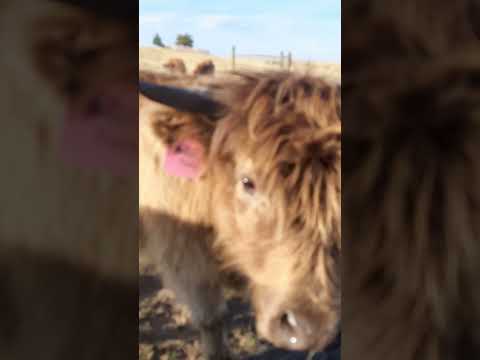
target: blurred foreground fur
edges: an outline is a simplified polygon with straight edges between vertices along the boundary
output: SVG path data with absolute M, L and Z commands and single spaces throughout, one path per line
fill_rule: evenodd
M 477 283 L 480 272 L 480 135 L 480 42 L 473 32 L 466 1 L 447 2 L 427 1 L 383 1 L 351 1 L 344 6 L 341 19 L 347 27 L 342 43 L 344 115 L 343 143 L 344 147 L 343 167 L 344 241 L 344 334 L 347 338 L 341 354 L 347 359 L 394 360 L 444 360 L 480 358 L 480 288 Z
M 338 260 L 341 246 L 340 213 L 340 87 L 323 79 L 286 73 L 230 74 L 221 79 L 199 79 L 156 74 L 142 71 L 139 79 L 161 84 L 208 89 L 210 95 L 228 105 L 228 114 L 216 120 L 205 115 L 179 112 L 140 96 L 140 216 L 145 248 L 160 269 L 165 286 L 175 290 L 178 299 L 189 306 L 194 324 L 201 330 L 205 354 L 214 360 L 226 356 L 221 339 L 224 301 L 221 295 L 223 271 L 235 271 L 248 279 L 260 334 L 278 346 L 322 350 L 337 333 L 340 314 L 340 272 Z M 199 142 L 208 155 L 203 175 L 191 181 L 167 174 L 164 167 L 167 150 L 187 139 Z M 287 342 L 295 334 L 281 318 L 288 311 L 298 318 L 299 326 L 306 326 L 311 332 L 299 335 L 297 344 Z M 253 181 L 251 189 L 241 181 L 246 179 Z
M 0 162 L 4 169 L 0 191 L 0 313 L 0 358 L 12 360 L 22 359 L 131 359 L 136 355 L 137 279 L 137 216 L 138 176 L 116 176 L 107 171 L 86 169 L 65 161 L 61 150 L 66 108 L 74 102 L 80 104 L 107 83 L 114 87 L 125 81 L 136 90 L 137 66 L 136 27 L 97 17 L 90 13 L 52 1 L 33 2 L 22 1 L 3 1 L 0 6 L 0 40 L 3 49 L 0 58 L 0 112 L 2 121 Z
M 77 264 L 87 265 L 109 274 L 114 274 L 125 279 L 133 279 L 138 272 L 133 250 L 136 246 L 137 228 L 136 206 L 138 178 L 113 176 L 107 171 L 90 171 L 67 162 L 63 158 L 61 141 L 65 108 L 72 97 L 87 98 L 100 84 L 109 82 L 114 86 L 123 81 L 129 82 L 136 88 L 137 64 L 135 51 L 127 30 L 112 21 L 103 20 L 75 8 L 60 5 L 54 1 L 45 1 L 32 6 L 23 0 L 2 5 L 0 19 L 0 39 L 5 48 L 0 59 L 2 78 L 0 105 L 3 121 L 0 141 L 3 149 L 0 153 L 0 161 L 6 170 L 2 177 L 1 199 L 0 236 L 2 247 L 24 247 L 39 253 L 65 257 Z M 71 62 L 68 57 L 77 57 Z
M 74 266 L 69 262 L 57 257 L 39 256 L 33 252 L 24 250 L 6 251 L 1 250 L 0 255 L 0 311 L 1 315 L 0 330 L 0 359 L 11 360 L 61 360 L 65 359 L 78 360 L 127 360 L 136 359 L 138 355 L 138 311 L 138 293 L 137 288 L 86 268 Z

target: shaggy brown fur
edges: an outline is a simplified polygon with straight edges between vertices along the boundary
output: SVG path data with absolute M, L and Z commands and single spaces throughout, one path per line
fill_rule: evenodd
M 65 105 L 72 103 L 86 106 L 90 96 L 120 89 L 136 92 L 138 55 L 135 43 L 136 30 L 94 16 L 88 13 L 53 2 L 46 2 L 32 7 L 20 1 L 3 5 L 0 37 L 7 48 L 0 60 L 0 67 L 3 71 L 0 104 L 3 118 L 7 119 L 0 134 L 0 141 L 4 149 L 0 155 L 0 160 L 9 170 L 2 177 L 3 184 L 1 192 L 2 207 L 8 215 L 0 217 L 0 233 L 2 246 L 23 246 L 41 253 L 58 254 L 80 264 L 88 264 L 105 271 L 133 279 L 137 279 L 136 250 L 137 224 L 136 217 L 137 177 L 121 177 L 104 172 L 86 170 L 64 160 L 61 143 Z M 137 107 L 135 98 L 131 98 L 133 114 Z M 111 226 L 118 221 L 122 226 Z M 18 27 L 19 31 L 9 31 Z
M 257 328 L 261 334 L 271 339 L 279 346 L 288 347 L 271 319 L 288 310 L 312 320 L 312 326 L 317 337 L 310 342 L 302 345 L 308 348 L 322 348 L 335 332 L 340 310 L 339 270 L 337 261 L 340 248 L 340 123 L 335 104 L 339 95 L 331 85 L 322 81 L 276 74 L 249 81 L 245 86 L 238 89 L 239 98 L 248 99 L 244 105 L 236 107 L 214 135 L 212 153 L 218 172 L 218 191 L 214 192 L 213 202 L 217 207 L 215 224 L 219 235 L 216 240 L 224 265 L 233 267 L 248 277 L 252 286 L 253 300 L 257 313 Z M 242 184 L 242 179 L 248 178 L 255 186 L 253 196 Z
M 0 230 L 0 291 L 1 295 L 0 358 L 16 360 L 36 359 L 83 359 L 132 358 L 136 352 L 136 334 L 128 331 L 137 322 L 130 315 L 137 315 L 138 248 L 136 244 L 137 232 L 137 176 L 116 176 L 107 171 L 86 169 L 64 160 L 61 143 L 66 109 L 73 104 L 81 105 L 93 96 L 108 93 L 112 89 L 131 89 L 133 95 L 130 109 L 136 121 L 136 100 L 138 49 L 136 24 L 128 25 L 100 18 L 90 13 L 52 1 L 33 2 L 21 1 L 3 1 L 0 7 L 0 39 L 3 45 L 0 67 L 2 82 L 0 86 L 0 110 L 2 121 L 0 162 L 6 171 L 2 174 Z
M 480 227 L 478 222 L 480 205 L 480 167 L 476 158 L 480 150 L 480 93 L 478 85 L 480 77 L 479 41 L 474 37 L 467 19 L 466 2 L 406 2 L 392 6 L 374 1 L 359 1 L 356 8 L 345 7 L 342 20 L 355 26 L 356 32 L 347 32 L 342 43 L 343 56 L 349 61 L 343 68 L 345 114 L 344 141 L 344 195 L 343 260 L 344 270 L 343 335 L 349 338 L 341 352 L 345 358 L 403 360 L 430 360 L 476 358 L 480 355 L 480 294 L 477 277 L 480 272 Z
M 173 58 L 163 65 L 163 67 L 169 71 L 170 73 L 178 75 L 183 75 L 187 73 L 186 65 L 185 64 L 183 60 L 178 58 Z
M 197 65 L 193 73 L 195 76 L 202 75 L 213 75 L 215 72 L 215 66 L 212 60 L 205 60 Z
M 340 230 L 340 150 L 339 88 L 320 79 L 280 73 L 267 74 L 238 74 L 210 89 L 212 95 L 222 99 L 231 107 L 228 115 L 214 125 L 210 119 L 194 114 L 183 114 L 146 100 L 141 103 L 140 205 L 141 216 L 151 253 L 157 256 L 169 282 L 193 310 L 198 326 L 207 328 L 202 316 L 216 321 L 221 318 L 218 283 L 220 269 L 233 269 L 248 277 L 250 281 L 260 334 L 282 347 L 320 349 L 335 335 L 340 314 L 340 276 L 339 272 Z M 209 162 L 203 177 L 194 181 L 182 180 L 164 175 L 162 168 L 165 147 L 177 140 L 194 137 L 210 149 Z M 312 319 L 309 325 L 315 336 L 300 339 L 297 345 L 289 344 L 280 320 L 285 312 L 293 312 L 300 319 Z M 212 297 L 218 315 L 212 319 Z M 184 222 L 197 226 L 193 231 L 185 226 Z M 203 292 L 210 285 L 210 297 Z M 206 348 L 211 354 L 219 351 Z M 244 186 L 247 178 L 251 184 Z

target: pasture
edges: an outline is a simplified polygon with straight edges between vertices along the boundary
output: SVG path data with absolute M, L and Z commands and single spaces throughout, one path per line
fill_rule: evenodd
M 183 60 L 187 68 L 187 72 L 191 73 L 197 64 L 203 61 L 210 59 L 214 62 L 216 70 L 220 72 L 230 71 L 232 67 L 232 62 L 230 57 L 220 57 L 192 51 L 180 51 L 168 48 L 143 47 L 139 49 L 139 66 L 141 70 L 159 71 L 163 71 L 163 64 L 167 62 L 170 58 L 178 58 Z M 292 70 L 303 73 L 307 72 L 318 75 L 326 76 L 334 80 L 340 80 L 341 72 L 341 68 L 339 64 L 332 63 L 300 61 L 293 57 Z M 235 63 L 236 70 L 253 70 L 257 71 L 274 70 L 280 70 L 279 66 L 263 59 L 237 56 Z

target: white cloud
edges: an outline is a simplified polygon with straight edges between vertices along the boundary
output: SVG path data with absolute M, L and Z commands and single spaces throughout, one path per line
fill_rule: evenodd
M 153 13 L 145 15 L 139 15 L 139 24 L 140 26 L 144 25 L 157 24 L 163 24 L 163 23 L 175 21 L 176 18 L 177 20 L 178 14 L 171 12 L 173 13 L 167 12 L 162 12 L 160 13 Z
M 140 26 L 151 25 L 153 24 L 158 25 L 164 25 L 167 23 L 188 24 L 200 30 L 211 31 L 226 26 L 240 24 L 242 21 L 242 17 L 237 16 L 213 14 L 185 15 L 181 15 L 177 13 L 169 12 L 158 12 L 156 13 L 152 13 L 139 16 L 139 22 Z
M 242 19 L 238 16 L 224 15 L 219 15 L 215 14 L 213 15 L 200 15 L 195 17 L 194 20 L 197 24 L 200 29 L 205 30 L 214 30 L 221 27 L 229 25 L 234 25 Z

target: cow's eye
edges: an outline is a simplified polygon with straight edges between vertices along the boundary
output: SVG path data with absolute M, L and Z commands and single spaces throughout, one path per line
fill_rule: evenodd
M 247 193 L 252 194 L 255 192 L 255 184 L 251 179 L 247 177 L 243 177 L 241 180 L 241 181 L 243 188 Z

